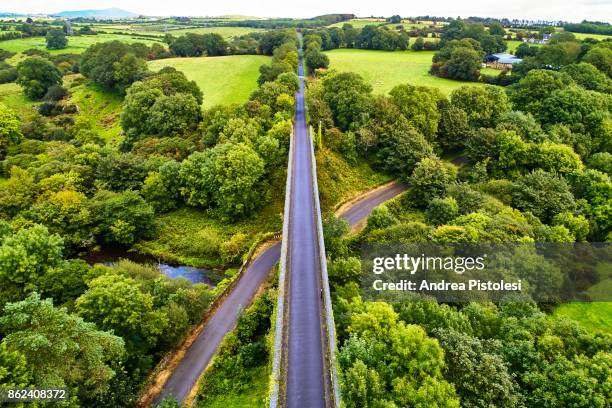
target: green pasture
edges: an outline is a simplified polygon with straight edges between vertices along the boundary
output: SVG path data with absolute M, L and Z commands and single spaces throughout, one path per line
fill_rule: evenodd
M 116 40 L 129 43 L 141 42 L 150 45 L 155 42 L 160 42 L 156 40 L 140 38 L 130 36 L 114 34 L 97 34 L 99 35 L 77 36 L 72 36 L 68 37 L 68 44 L 67 48 L 56 50 L 46 50 L 46 38 L 42 37 L 33 37 L 9 40 L 0 42 L 0 48 L 13 52 L 19 53 L 32 48 L 50 51 L 51 54 L 78 53 L 82 53 L 90 46 L 96 43 Z
M 115 33 L 119 32 L 162 36 L 169 34 L 176 36 L 182 35 L 188 33 L 204 34 L 211 33 L 216 33 L 226 38 L 232 38 L 248 34 L 254 32 L 260 32 L 265 30 L 263 29 L 244 27 L 194 27 L 182 28 L 185 26 L 160 24 L 150 25 L 139 24 L 125 25 L 116 25 L 108 24 L 106 25 L 94 25 L 92 29 L 103 31 L 110 33 Z
M 108 141 L 117 141 L 120 135 L 119 114 L 121 110 L 122 98 L 119 94 L 102 89 L 96 85 L 83 80 L 82 75 L 69 75 L 64 77 L 64 85 L 69 91 L 69 96 L 65 102 L 78 105 L 79 113 L 73 117 L 77 120 L 85 120 L 90 123 L 91 129 Z M 24 95 L 21 87 L 14 83 L 0 84 L 0 102 L 14 111 L 22 121 L 28 120 L 35 112 L 34 107 L 42 101 L 31 101 Z
M 592 331 L 599 331 L 608 333 L 612 333 L 612 302 L 594 302 L 590 303 L 584 302 L 577 302 L 559 305 L 555 310 L 554 315 L 565 317 L 578 321 L 585 329 Z
M 341 27 L 347 23 L 351 24 L 355 28 L 362 28 L 368 25 L 381 25 L 386 24 L 386 20 L 378 18 L 356 18 L 358 19 L 353 19 L 346 21 L 335 23 L 329 26 L 332 27 Z
M 481 83 L 459 81 L 435 77 L 428 73 L 435 51 L 396 51 L 392 52 L 386 51 L 347 49 L 338 49 L 326 52 L 330 60 L 330 68 L 340 71 L 347 71 L 359 73 L 373 86 L 374 93 L 385 94 L 391 90 L 395 85 L 406 83 L 439 88 L 444 94 L 450 94 L 453 90 L 465 85 L 483 86 Z
M 149 69 L 156 71 L 166 66 L 171 66 L 184 73 L 190 79 L 195 81 L 204 93 L 204 108 L 219 104 L 244 103 L 257 87 L 257 81 L 260 66 L 268 62 L 270 57 L 254 55 L 241 55 L 239 56 L 205 57 L 163 59 L 149 62 Z

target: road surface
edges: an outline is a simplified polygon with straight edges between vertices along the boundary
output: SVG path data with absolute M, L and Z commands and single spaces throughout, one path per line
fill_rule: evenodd
M 393 198 L 407 189 L 404 185 L 393 183 L 377 189 L 366 195 L 360 200 L 341 213 L 340 217 L 345 219 L 351 227 L 366 219 L 373 209 L 379 205 Z
M 293 176 L 291 183 L 291 193 L 287 255 L 287 288 L 288 316 L 286 361 L 282 361 L 286 371 L 285 404 L 280 404 L 289 408 L 317 408 L 326 406 L 326 391 L 330 377 L 324 363 L 325 337 L 322 329 L 324 325 L 322 311 L 320 258 L 315 207 L 312 170 L 311 141 L 305 116 L 302 50 L 298 69 L 300 89 L 296 97 L 296 114 L 294 127 Z

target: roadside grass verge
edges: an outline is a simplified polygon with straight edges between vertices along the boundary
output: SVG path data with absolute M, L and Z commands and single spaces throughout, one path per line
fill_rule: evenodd
M 368 163 L 363 160 L 359 160 L 357 164 L 348 163 L 341 155 L 324 147 L 316 151 L 318 185 L 322 211 L 331 210 L 339 203 L 352 197 L 362 192 L 392 179 L 389 175 L 383 174 L 374 170 Z

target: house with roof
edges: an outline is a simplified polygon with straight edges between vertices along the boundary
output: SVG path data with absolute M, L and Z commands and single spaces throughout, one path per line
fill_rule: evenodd
M 492 54 L 489 54 L 484 57 L 483 63 L 487 66 L 492 68 L 501 69 L 511 69 L 513 65 L 522 62 L 522 59 L 515 56 L 515 55 L 507 53 L 496 53 Z
M 548 44 L 551 38 L 552 38 L 552 34 L 548 33 L 545 33 L 541 39 L 534 37 L 524 38 L 523 41 L 524 42 L 531 44 Z

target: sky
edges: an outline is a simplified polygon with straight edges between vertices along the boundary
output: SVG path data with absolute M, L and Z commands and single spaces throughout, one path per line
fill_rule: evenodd
M 4 0 L 0 0 L 0 11 L 5 12 L 34 13 L 50 13 L 68 10 L 99 9 L 115 7 L 141 14 L 159 16 L 213 16 L 235 14 L 263 17 L 311 17 L 317 15 L 332 13 L 353 13 L 361 17 L 374 16 L 389 16 L 395 14 L 406 16 L 429 15 L 457 17 L 479 16 L 573 21 L 591 20 L 612 22 L 612 0 L 508 0 L 504 1 L 484 0 L 435 0 L 431 1 L 381 0 L 314 0 L 294 2 L 286 0 L 224 0 L 220 1 L 202 0 L 147 0 Z

